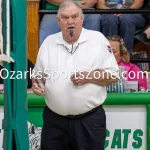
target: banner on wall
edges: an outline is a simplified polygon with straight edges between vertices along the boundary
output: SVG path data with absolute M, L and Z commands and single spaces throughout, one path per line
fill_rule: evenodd
M 125 105 L 117 106 L 119 105 L 116 106 L 105 106 L 104 108 L 106 112 L 107 122 L 107 129 L 105 145 L 106 150 L 146 150 L 146 106 L 138 106 L 130 105 L 132 106 Z
M 106 112 L 107 122 L 107 129 L 105 145 L 105 150 L 146 150 L 146 106 L 133 106 L 135 105 L 129 106 L 120 106 L 116 105 L 118 106 L 105 106 L 104 108 Z M 28 122 L 30 150 L 38 150 L 40 146 L 41 128 L 42 127 L 35 127 L 32 123 Z M 2 145 L 3 133 L 2 128 L 0 128 L 0 150 L 2 150 Z M 1 127 L 3 116 L 3 109 L 4 108 L 0 107 L 0 127 Z

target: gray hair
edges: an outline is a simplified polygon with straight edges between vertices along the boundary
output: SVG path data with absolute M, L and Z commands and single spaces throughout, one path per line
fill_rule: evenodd
M 57 15 L 58 19 L 60 16 L 60 10 L 64 8 L 70 7 L 71 6 L 75 6 L 79 9 L 80 13 L 80 14 L 84 14 L 83 13 L 82 9 L 79 4 L 71 0 L 65 0 L 64 2 L 60 4 Z

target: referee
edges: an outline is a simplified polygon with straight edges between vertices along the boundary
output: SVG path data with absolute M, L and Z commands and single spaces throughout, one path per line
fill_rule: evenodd
M 106 119 L 105 112 L 102 105 L 107 97 L 106 86 L 117 81 L 118 75 L 118 66 L 114 57 L 108 41 L 100 32 L 87 30 L 82 27 L 84 17 L 82 10 L 78 4 L 72 1 L 65 1 L 60 5 L 57 16 L 57 20 L 61 30 L 59 33 L 48 36 L 43 43 L 40 48 L 34 69 L 33 70 L 34 76 L 32 79 L 32 88 L 35 94 L 45 96 L 46 105 L 43 112 L 43 120 L 44 122 L 41 137 L 41 149 L 44 150 L 104 150 L 104 146 L 106 134 Z

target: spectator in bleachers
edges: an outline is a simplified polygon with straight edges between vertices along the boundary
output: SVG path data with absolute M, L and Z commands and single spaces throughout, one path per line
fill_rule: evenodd
M 138 81 L 138 89 L 139 91 L 143 91 L 147 90 L 147 86 L 146 77 L 142 75 L 142 73 L 140 69 L 137 65 L 130 63 L 130 56 L 129 52 L 128 52 L 124 42 L 122 38 L 120 36 L 116 35 L 112 36 L 107 37 L 107 38 L 109 41 L 112 48 L 112 50 L 116 59 L 116 60 L 118 64 L 118 66 L 123 66 L 125 71 L 125 76 L 128 81 Z
M 50 35 L 55 33 L 60 32 L 60 28 L 56 20 L 56 14 L 45 14 L 42 19 L 40 26 L 40 45 L 41 45 L 45 38 Z M 84 19 L 83 27 L 87 29 L 99 31 L 100 29 L 100 23 L 101 15 L 99 14 L 85 14 Z M 58 9 L 59 5 L 65 0 L 46 0 L 46 4 L 45 9 L 49 10 L 53 10 Z M 78 2 L 81 8 L 84 9 L 94 8 L 97 3 L 97 0 L 82 0 Z
M 101 19 L 101 23 L 102 33 L 106 36 L 119 35 L 123 38 L 129 52 L 132 52 L 133 50 L 133 45 L 135 32 L 137 28 L 141 28 L 144 27 L 145 23 L 145 21 L 144 17 L 140 14 L 103 14 Z M 142 7 L 144 0 L 106 0 L 98 0 L 97 8 L 102 9 L 139 9 Z
M 135 38 L 146 44 L 150 45 L 150 15 L 149 17 L 149 24 L 143 32 L 135 36 Z

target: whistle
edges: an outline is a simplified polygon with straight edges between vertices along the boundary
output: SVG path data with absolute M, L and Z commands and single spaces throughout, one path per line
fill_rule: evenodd
M 70 35 L 72 38 L 74 34 L 73 29 L 74 28 L 70 28 Z

